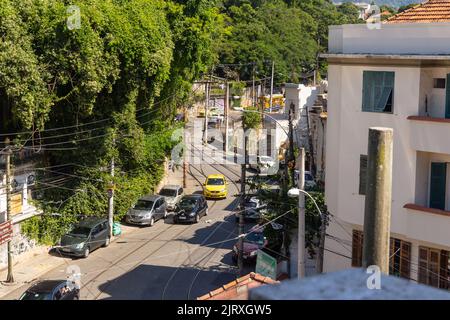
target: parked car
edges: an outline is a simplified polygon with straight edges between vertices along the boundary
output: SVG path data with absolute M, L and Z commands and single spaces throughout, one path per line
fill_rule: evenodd
M 251 228 L 249 233 L 245 236 L 243 246 L 243 258 L 244 262 L 252 263 L 256 262 L 256 259 L 258 250 L 265 248 L 269 244 L 264 234 L 264 227 L 257 225 Z M 232 258 L 235 263 L 237 262 L 238 258 L 239 244 L 239 240 L 233 247 L 233 251 Z
M 266 156 L 257 156 L 256 159 L 256 163 L 250 163 L 249 167 L 255 170 L 260 174 L 271 174 L 269 175 L 275 174 L 278 170 L 275 165 L 277 165 L 276 164 L 272 157 Z
M 185 223 L 189 222 L 198 223 L 202 217 L 208 214 L 208 205 L 204 195 L 194 194 L 192 195 L 187 195 L 183 196 L 181 200 L 177 206 L 175 210 L 174 223 Z
M 183 194 L 183 190 L 182 186 L 178 185 L 166 185 L 160 190 L 159 195 L 163 196 L 166 202 L 167 206 L 167 210 L 172 211 L 173 211 L 181 199 Z
M 108 220 L 106 218 L 96 217 L 88 217 L 78 222 L 71 230 L 61 238 L 60 246 L 55 249 L 62 254 L 71 256 L 87 258 L 91 252 L 101 247 L 107 247 L 110 243 Z
M 203 183 L 204 188 L 203 193 L 206 198 L 215 198 L 213 199 L 222 198 L 226 198 L 228 194 L 228 183 L 224 175 L 220 174 L 212 174 L 207 177 L 204 184 Z
M 155 222 L 161 219 L 165 219 L 167 216 L 167 205 L 165 199 L 162 195 L 149 195 L 143 197 L 139 199 L 133 207 L 129 209 L 126 215 L 125 221 L 130 224 L 139 225 L 144 225 L 153 226 Z
M 67 280 L 45 280 L 36 283 L 24 292 L 18 300 L 79 300 L 79 296 L 80 290 L 74 285 L 68 285 Z
M 261 214 L 262 214 L 261 210 L 267 207 L 265 203 L 257 197 L 253 195 L 248 195 L 244 200 L 243 204 L 243 208 L 238 211 L 235 215 L 236 219 L 236 222 L 239 222 L 240 218 L 240 214 L 242 213 L 244 217 L 244 221 L 249 222 L 258 222 L 261 218 Z
M 313 176 L 310 171 L 305 171 L 305 188 L 306 190 L 315 188 L 316 187 L 316 183 Z M 298 184 L 299 170 L 295 170 L 295 182 L 296 186 Z

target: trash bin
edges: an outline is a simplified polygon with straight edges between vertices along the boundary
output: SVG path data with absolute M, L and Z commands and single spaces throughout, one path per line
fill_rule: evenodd
M 113 225 L 113 236 L 117 236 L 121 235 L 122 232 L 120 223 L 114 222 Z

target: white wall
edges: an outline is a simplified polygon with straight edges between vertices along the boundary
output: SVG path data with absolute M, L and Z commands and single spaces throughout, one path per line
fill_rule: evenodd
M 361 154 L 367 154 L 368 128 L 377 126 L 394 128 L 394 147 L 392 217 L 391 231 L 404 234 L 406 230 L 405 212 L 403 206 L 414 201 L 415 191 L 415 174 L 416 166 L 415 159 L 416 153 L 410 146 L 409 126 L 411 121 L 406 119 L 410 115 L 418 113 L 418 104 L 420 69 L 412 68 L 345 66 L 332 66 L 329 93 L 328 110 L 329 114 L 327 126 L 326 197 L 330 212 L 347 222 L 362 225 L 363 221 L 365 197 L 358 194 L 359 184 L 359 160 Z M 362 112 L 361 108 L 362 94 L 362 78 L 363 70 L 395 71 L 394 103 L 393 114 Z
M 329 30 L 329 53 L 380 54 L 420 54 L 425 55 L 450 54 L 450 23 L 429 23 L 425 24 L 411 23 L 403 23 L 401 24 L 382 24 L 381 29 L 369 29 L 366 24 L 335 26 L 331 26 Z

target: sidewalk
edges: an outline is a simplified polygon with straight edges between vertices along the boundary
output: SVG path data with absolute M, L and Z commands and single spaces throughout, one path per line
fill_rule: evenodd
M 4 283 L 7 277 L 7 268 L 1 269 L 0 272 L 0 299 L 5 296 L 11 293 L 22 285 L 31 283 L 38 279 L 51 270 L 60 266 L 64 265 L 67 261 L 71 261 L 71 258 L 62 258 L 48 253 L 51 247 L 47 246 L 37 246 L 31 250 L 15 258 L 13 268 L 14 284 L 8 284 Z M 164 184 L 178 184 L 182 185 L 183 173 L 183 169 L 181 168 L 168 172 L 166 166 L 166 173 L 157 189 L 158 191 Z M 122 234 L 127 234 L 137 229 L 125 225 L 121 225 L 122 229 Z M 120 236 L 112 238 L 112 243 L 113 242 L 121 238 Z M 188 184 L 188 185 L 189 190 L 190 184 Z

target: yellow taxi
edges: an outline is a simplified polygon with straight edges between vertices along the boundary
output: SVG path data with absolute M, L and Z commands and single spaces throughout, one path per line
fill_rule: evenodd
M 213 175 L 208 175 L 204 184 L 203 183 L 204 189 L 203 191 L 205 198 L 215 198 L 213 199 L 222 198 L 226 198 L 228 194 L 228 183 L 224 175 L 220 174 L 211 174 Z

